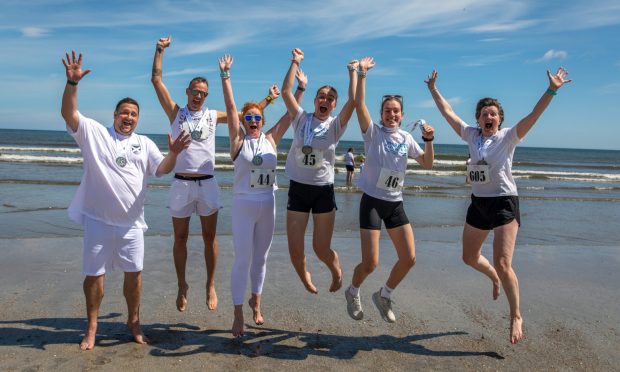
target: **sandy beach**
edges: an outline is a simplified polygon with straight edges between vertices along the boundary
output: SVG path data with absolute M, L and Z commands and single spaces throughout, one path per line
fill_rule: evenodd
M 278 235 L 274 238 L 263 296 L 264 326 L 253 326 L 250 309 L 245 306 L 246 336 L 240 341 L 234 341 L 230 333 L 232 318 L 229 278 L 233 250 L 230 236 L 219 235 L 220 254 L 217 276 L 219 307 L 213 312 L 206 310 L 204 287 L 205 276 L 199 236 L 191 236 L 188 270 L 190 286 L 188 311 L 180 313 L 175 309 L 176 285 L 170 250 L 171 236 L 147 236 L 141 313 L 144 333 L 153 341 L 151 345 L 143 346 L 133 343 L 125 327 L 126 308 L 122 292 L 122 272 L 112 272 L 107 276 L 106 293 L 101 309 L 97 346 L 93 351 L 81 352 L 78 348 L 86 322 L 81 282 L 81 238 L 0 239 L 1 304 L 0 337 L 0 370 L 24 370 L 216 370 L 377 370 L 381 369 L 482 370 L 620 370 L 620 309 L 618 257 L 616 247 L 563 247 L 527 245 L 516 249 L 514 265 L 520 279 L 526 339 L 516 346 L 508 342 L 507 299 L 491 300 L 491 282 L 460 262 L 460 244 L 457 240 L 439 241 L 417 239 L 417 265 L 394 294 L 397 323 L 389 325 L 381 319 L 371 300 L 371 294 L 383 283 L 394 260 L 394 251 L 388 240 L 382 240 L 381 266 L 368 278 L 361 291 L 366 318 L 357 322 L 348 317 L 342 289 L 334 294 L 328 292 L 328 271 L 309 253 L 309 266 L 320 293 L 313 296 L 304 290 L 289 261 L 285 236 Z M 332 245 L 340 254 L 347 285 L 359 256 L 359 238 L 353 232 L 336 234 Z

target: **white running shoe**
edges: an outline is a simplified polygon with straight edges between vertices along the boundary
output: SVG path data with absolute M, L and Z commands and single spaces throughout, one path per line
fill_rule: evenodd
M 363 312 L 361 304 L 361 300 L 360 296 L 353 296 L 350 292 L 348 288 L 345 291 L 345 296 L 347 303 L 347 310 L 350 317 L 355 320 L 359 320 L 363 319 Z
M 387 322 L 393 323 L 396 321 L 395 316 L 392 310 L 392 300 L 381 296 L 381 289 L 373 294 L 372 297 L 374 303 L 378 309 L 383 319 Z

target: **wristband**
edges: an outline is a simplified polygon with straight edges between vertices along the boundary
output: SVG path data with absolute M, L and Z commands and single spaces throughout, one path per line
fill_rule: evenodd
M 356 71 L 357 69 L 355 67 L 347 66 L 348 70 L 351 71 Z
M 74 81 L 68 80 L 67 80 L 66 84 L 74 86 L 77 86 L 78 84 L 79 83 Z
M 298 90 L 304 92 L 306 89 L 302 87 L 298 86 L 297 89 Z
M 291 59 L 291 62 L 297 64 L 299 67 L 300 63 L 300 62 L 295 59 Z
M 424 137 L 422 137 L 422 140 L 425 142 L 432 142 L 434 140 L 434 136 L 432 137 L 429 139 L 428 139 Z
M 360 70 L 358 70 L 357 73 L 359 77 L 366 77 L 366 71 Z
M 275 98 L 273 98 L 269 95 L 268 94 L 265 98 L 265 99 L 267 103 L 267 105 L 272 104 L 274 99 Z
M 222 78 L 230 78 L 230 71 L 221 71 L 220 76 Z
M 555 96 L 557 93 L 557 91 L 555 91 L 549 88 L 550 89 L 547 89 L 546 93 L 552 96 Z

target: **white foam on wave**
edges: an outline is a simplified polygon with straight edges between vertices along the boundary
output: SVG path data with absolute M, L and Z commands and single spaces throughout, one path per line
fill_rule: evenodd
M 18 147 L 0 146 L 0 153 L 5 152 L 41 152 L 52 153 L 56 152 L 65 153 L 72 153 L 76 154 L 81 152 L 79 148 L 55 147 Z
M 43 163 L 66 164 L 80 164 L 84 161 L 81 157 L 65 157 L 43 156 L 18 155 L 10 154 L 2 154 L 0 157 L 0 161 L 7 162 L 32 163 Z
M 566 172 L 544 171 L 522 170 L 514 170 L 513 168 L 512 173 L 515 176 L 530 177 L 533 175 L 546 177 L 550 179 L 582 180 L 609 181 L 620 181 L 620 174 L 597 173 L 585 172 Z

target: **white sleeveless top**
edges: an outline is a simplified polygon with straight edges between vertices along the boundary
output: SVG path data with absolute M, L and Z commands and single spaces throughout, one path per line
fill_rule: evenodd
M 188 110 L 187 106 L 183 108 L 179 108 L 177 115 L 171 126 L 171 132 L 173 139 L 176 139 L 183 130 L 191 134 L 192 131 L 197 130 L 201 131 L 201 135 L 198 140 L 192 139 L 189 147 L 180 153 L 177 158 L 174 170 L 174 173 L 194 173 L 212 175 L 214 171 L 215 155 L 215 131 L 217 124 L 217 111 L 206 108 L 199 112 L 193 112 Z M 186 119 L 188 111 L 192 117 Z M 202 120 L 203 115 L 208 115 Z
M 235 196 L 241 196 L 252 199 L 263 199 L 267 195 L 272 195 L 277 188 L 276 179 L 277 154 L 270 141 L 268 141 L 262 132 L 259 139 L 249 136 L 245 136 L 242 146 L 240 151 L 234 160 L 234 179 L 233 192 Z M 253 163 L 254 157 L 259 157 L 263 161 L 259 164 Z
M 362 134 L 364 141 L 366 157 L 364 169 L 360 174 L 358 185 L 365 193 L 375 198 L 388 201 L 402 201 L 402 185 L 406 171 L 408 158 L 416 158 L 422 155 L 423 151 L 419 145 L 408 132 L 399 129 L 391 133 L 384 130 L 381 125 L 371 122 L 366 132 Z M 401 187 L 385 187 L 384 184 L 400 175 Z

